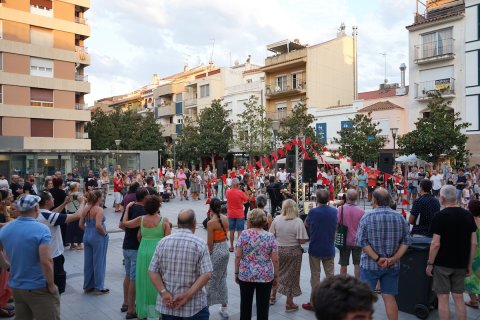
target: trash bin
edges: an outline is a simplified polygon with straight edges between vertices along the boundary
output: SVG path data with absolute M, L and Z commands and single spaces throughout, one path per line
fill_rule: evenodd
M 399 291 L 396 299 L 399 310 L 416 316 L 421 319 L 426 319 L 431 309 L 435 302 L 435 295 L 432 290 L 432 278 L 426 275 L 426 269 L 430 246 L 431 238 L 414 238 L 407 251 L 400 261 L 399 287 Z

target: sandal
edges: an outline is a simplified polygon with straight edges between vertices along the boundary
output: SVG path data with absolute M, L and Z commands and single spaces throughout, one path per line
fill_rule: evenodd
M 293 303 L 294 304 L 288 305 L 288 303 L 285 307 L 285 311 L 287 312 L 291 312 L 296 311 L 299 309 L 299 306 Z
M 479 302 L 475 302 L 469 301 L 470 302 L 465 302 L 465 305 L 472 308 L 477 309 L 479 309 Z
M 276 298 L 270 298 L 269 304 L 271 305 L 275 305 L 276 303 Z
M 103 290 L 99 290 L 95 292 L 96 295 L 100 295 L 107 294 L 111 291 L 108 289 L 101 289 Z
M 3 309 L 4 308 L 0 308 L 0 318 L 9 318 L 15 316 L 15 311 Z
M 127 312 L 125 319 L 137 319 L 137 314 L 135 313 L 132 314 L 128 313 Z
M 234 252 L 234 248 L 232 246 L 230 249 L 229 247 L 229 252 Z
M 128 309 L 128 305 L 124 304 L 122 304 L 121 309 L 120 309 L 122 313 L 127 311 Z

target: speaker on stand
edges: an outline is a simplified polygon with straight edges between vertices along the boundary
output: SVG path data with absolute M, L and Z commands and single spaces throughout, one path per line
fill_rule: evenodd
M 311 192 L 311 185 L 315 182 L 317 181 L 317 171 L 318 163 L 316 159 L 310 159 L 308 160 L 303 160 L 303 162 L 302 179 L 303 183 L 308 183 L 308 197 L 310 200 Z

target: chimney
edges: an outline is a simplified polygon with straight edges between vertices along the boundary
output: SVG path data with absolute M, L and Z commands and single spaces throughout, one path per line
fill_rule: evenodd
M 158 85 L 160 81 L 158 74 L 153 74 L 153 84 Z
M 405 75 L 406 67 L 405 63 L 402 63 L 399 68 L 401 72 L 401 82 L 400 87 L 396 89 L 396 95 L 399 96 L 403 96 L 408 94 L 408 89 L 405 84 Z

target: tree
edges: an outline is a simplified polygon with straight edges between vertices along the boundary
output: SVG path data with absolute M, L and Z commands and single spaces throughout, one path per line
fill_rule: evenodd
M 381 149 L 385 146 L 387 139 L 385 136 L 380 136 L 381 130 L 377 128 L 379 122 L 372 122 L 371 113 L 366 114 L 357 114 L 354 118 L 350 118 L 351 126 L 343 128 L 337 132 L 340 138 L 334 138 L 335 143 L 340 145 L 339 151 L 343 154 L 349 157 L 356 162 L 375 161 L 377 160 Z
M 292 113 L 281 122 L 281 126 L 279 132 L 279 138 L 284 144 L 294 138 L 301 133 L 304 137 L 309 139 L 312 141 L 316 141 L 315 136 L 315 131 L 313 128 L 313 124 L 315 117 L 308 113 L 308 109 L 306 105 L 305 100 L 303 100 L 292 109 Z
M 233 141 L 233 127 L 228 118 L 228 113 L 223 107 L 220 100 L 213 100 L 211 106 L 204 109 L 200 114 L 198 122 L 198 131 L 199 137 L 197 141 L 200 154 L 211 157 L 212 161 L 212 165 L 214 168 L 215 156 L 217 155 L 222 157 L 226 156 L 232 145 Z
M 92 149 L 96 150 L 115 149 L 115 139 L 118 139 L 118 133 L 112 120 L 110 114 L 106 113 L 100 109 L 98 109 L 91 115 L 91 121 L 87 123 L 85 130 L 88 132 L 92 145 Z
M 156 122 L 152 113 L 147 113 L 146 116 L 141 118 L 141 124 L 138 128 L 134 133 L 134 144 L 133 149 L 140 150 L 158 150 L 162 148 L 164 139 L 162 136 L 159 125 Z
M 188 163 L 197 159 L 201 156 L 198 146 L 199 146 L 198 141 L 200 140 L 200 136 L 198 130 L 198 124 L 189 117 L 185 117 L 181 133 L 178 137 L 176 145 L 176 157 L 178 161 L 182 161 Z
M 451 101 L 446 101 L 442 96 L 440 91 L 434 93 L 429 93 L 430 100 L 427 106 L 428 110 L 428 114 L 420 119 L 415 123 L 416 129 L 406 134 L 399 138 L 398 143 L 399 147 L 404 154 L 411 154 L 415 153 L 419 158 L 429 162 L 438 163 L 442 157 L 455 159 L 462 162 L 467 160 L 469 153 L 466 148 L 467 136 L 461 132 L 471 124 L 462 122 L 459 112 L 455 113 L 450 107 Z
M 234 127 L 235 131 L 235 143 L 241 151 L 249 154 L 250 163 L 252 161 L 254 155 L 262 155 L 270 153 L 271 149 L 270 141 L 272 136 L 271 125 L 271 120 L 265 117 L 265 107 L 258 104 L 258 98 L 252 95 L 245 104 L 246 110 L 237 116 L 239 118 Z

